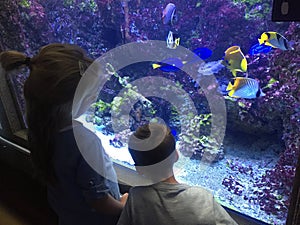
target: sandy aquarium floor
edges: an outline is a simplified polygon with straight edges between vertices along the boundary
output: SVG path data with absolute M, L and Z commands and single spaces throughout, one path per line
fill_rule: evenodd
M 228 142 L 233 140 L 228 140 L 224 142 L 225 156 L 221 161 L 210 165 L 206 165 L 197 160 L 193 160 L 183 157 L 181 159 L 176 166 L 181 170 L 176 176 L 179 181 L 192 185 L 196 185 L 204 187 L 212 191 L 217 201 L 226 207 L 231 208 L 243 214 L 273 225 L 281 224 L 285 224 L 285 221 L 278 220 L 275 216 L 268 215 L 260 209 L 259 205 L 251 203 L 243 197 L 250 195 L 255 189 L 254 185 L 256 181 L 256 178 L 260 178 L 268 169 L 273 168 L 278 158 L 277 150 L 280 146 L 272 145 L 263 151 L 254 144 L 250 145 L 242 142 L 233 144 Z M 240 196 L 232 193 L 222 184 L 223 179 L 228 177 L 231 176 L 242 185 Z M 237 168 L 231 165 L 238 165 L 246 169 L 247 172 L 240 172 Z M 252 173 L 248 169 L 252 167 Z

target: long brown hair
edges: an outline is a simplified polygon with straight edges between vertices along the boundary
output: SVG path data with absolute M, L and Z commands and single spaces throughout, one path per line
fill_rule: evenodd
M 53 150 L 53 140 L 54 134 L 64 127 L 71 124 L 72 114 L 71 116 L 72 106 L 72 102 L 76 89 L 81 77 L 79 62 L 88 63 L 92 63 L 91 59 L 87 57 L 85 51 L 78 46 L 67 44 L 50 44 L 41 48 L 37 55 L 30 59 L 22 53 L 15 51 L 8 51 L 0 53 L 0 61 L 3 68 L 7 71 L 15 69 L 21 66 L 28 66 L 30 69 L 30 74 L 24 85 L 24 93 L 26 105 L 26 120 L 28 128 L 28 138 L 29 146 L 33 163 L 40 178 L 47 182 L 54 184 L 56 180 L 52 162 Z

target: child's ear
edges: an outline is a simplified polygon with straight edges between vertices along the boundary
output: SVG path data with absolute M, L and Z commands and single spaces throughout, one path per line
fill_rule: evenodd
M 177 162 L 179 158 L 179 153 L 177 149 L 175 149 L 175 162 Z

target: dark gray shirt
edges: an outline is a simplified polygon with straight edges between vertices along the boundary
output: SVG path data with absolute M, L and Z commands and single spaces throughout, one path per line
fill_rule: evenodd
M 118 222 L 118 225 L 197 225 L 238 225 L 219 204 L 214 199 L 212 194 L 208 191 L 200 187 L 189 186 L 184 184 L 173 184 L 161 182 L 150 186 L 145 186 L 135 187 L 130 190 L 128 199 L 125 207 Z
M 48 199 L 50 204 L 59 217 L 59 225 L 112 225 L 116 224 L 118 218 L 116 217 L 100 214 L 93 209 L 88 203 L 90 201 L 102 198 L 107 194 L 109 194 L 119 201 L 120 195 L 118 185 L 117 183 L 107 179 L 98 173 L 86 162 L 78 148 L 72 129 L 69 129 L 57 134 L 54 141 L 54 153 L 53 160 L 55 172 L 58 180 L 58 184 L 54 186 L 48 185 Z M 81 135 L 84 142 L 81 146 L 87 150 L 85 151 L 95 152 L 95 161 L 98 161 L 106 171 L 110 171 L 114 172 L 111 161 L 110 161 L 103 148 L 100 139 L 92 132 L 81 125 L 73 128 Z

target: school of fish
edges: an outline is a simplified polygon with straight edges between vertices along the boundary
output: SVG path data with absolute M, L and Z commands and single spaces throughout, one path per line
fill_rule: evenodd
M 247 60 L 240 47 L 235 45 L 236 46 L 231 46 L 225 50 L 224 56 L 221 60 L 204 63 L 200 66 L 198 71 L 200 75 L 211 75 L 218 72 L 225 67 L 232 72 L 234 82 L 232 84 L 230 81 L 226 89 L 229 97 L 236 98 L 252 99 L 265 96 L 265 94 L 259 86 L 259 81 L 248 77 L 248 73 L 245 78 L 237 76 L 237 73 L 247 73 L 247 68 L 248 65 Z M 258 54 L 267 54 L 273 49 L 279 49 L 284 51 L 289 50 L 294 50 L 292 46 L 294 42 L 289 42 L 284 36 L 277 32 L 269 31 L 261 34 L 261 35 L 257 43 L 252 46 L 249 51 L 249 55 L 252 56 Z M 194 62 L 200 58 L 204 60 L 208 59 L 212 54 L 212 50 L 204 47 L 203 47 L 192 50 L 196 58 L 185 61 L 175 58 L 170 58 L 166 59 L 161 62 L 152 64 L 153 69 L 159 69 L 165 72 L 175 72 L 181 69 L 185 64 Z M 174 3 L 169 3 L 164 9 L 162 13 L 162 21 L 164 25 L 173 25 L 176 15 L 175 16 L 176 7 Z M 166 39 L 167 48 L 176 49 L 180 43 L 180 37 L 172 31 L 170 30 Z

